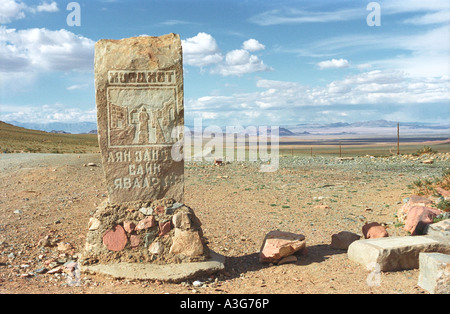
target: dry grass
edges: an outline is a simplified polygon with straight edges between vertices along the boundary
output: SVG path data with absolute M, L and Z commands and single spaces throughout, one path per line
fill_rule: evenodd
M 93 134 L 59 134 L 49 133 L 41 131 L 31 130 L 15 126 L 0 121 L 0 152 L 3 153 L 26 152 L 39 153 L 79 153 L 96 152 L 99 150 L 98 145 L 97 135 Z

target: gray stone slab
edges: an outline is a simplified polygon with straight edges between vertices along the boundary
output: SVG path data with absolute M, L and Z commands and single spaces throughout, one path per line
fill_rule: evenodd
M 390 237 L 373 239 L 359 240 L 352 243 L 348 249 L 348 258 L 351 260 L 368 267 L 375 264 L 379 265 L 381 271 L 393 271 L 411 269 L 415 269 L 419 267 L 419 253 L 424 252 L 438 252 L 448 254 L 450 253 L 450 243 L 447 239 L 439 237 L 423 236 L 407 236 L 405 237 Z
M 450 255 L 446 254 L 436 253 L 420 253 L 419 258 L 419 268 L 420 270 L 418 282 L 418 286 L 424 289 L 433 294 L 450 294 Z
M 449 242 L 450 242 L 450 219 L 446 219 L 439 222 L 428 225 L 425 233 L 431 236 L 436 236 L 447 237 Z
M 129 263 L 100 264 L 89 266 L 81 266 L 81 271 L 85 273 L 93 273 L 105 275 L 120 279 L 151 280 L 157 280 L 167 282 L 179 282 L 191 279 L 199 276 L 208 275 L 221 271 L 225 269 L 225 257 L 215 252 L 211 251 L 211 259 L 204 262 L 199 262 L 161 265 L 153 264 Z

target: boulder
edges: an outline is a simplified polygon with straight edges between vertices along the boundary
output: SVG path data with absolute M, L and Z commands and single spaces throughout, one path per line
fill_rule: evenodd
M 172 224 L 173 222 L 174 227 L 184 230 L 187 230 L 191 228 L 191 223 L 190 214 L 186 212 L 180 212 L 176 214 L 175 214 L 172 219 Z
M 202 240 L 199 232 L 195 231 L 187 231 L 176 228 L 174 233 L 173 242 L 169 252 L 173 254 L 182 254 L 188 257 L 193 257 L 200 256 L 204 253 L 204 248 Z
M 342 231 L 337 234 L 333 234 L 331 240 L 331 242 L 330 247 L 334 249 L 347 250 L 350 244 L 355 241 L 360 239 L 361 237 L 360 235 L 350 232 L 346 231 Z
M 431 224 L 427 226 L 426 234 L 434 236 L 448 237 L 450 243 L 450 219 L 446 219 L 435 223 Z
M 438 193 L 446 199 L 450 198 L 450 191 L 448 191 L 440 187 L 436 187 L 435 189 L 437 193 Z
M 441 213 L 441 211 L 437 209 L 429 207 L 423 206 L 414 206 L 410 209 L 406 218 L 405 223 L 404 229 L 409 232 L 413 235 L 421 235 L 425 233 L 427 225 L 432 224 L 435 217 Z
M 365 239 L 371 239 L 387 237 L 389 236 L 385 228 L 380 224 L 376 222 L 372 222 L 372 223 L 365 224 L 362 228 L 362 232 Z
M 261 248 L 259 258 L 260 262 L 264 263 L 271 262 L 276 263 L 284 257 L 291 255 L 305 248 L 306 244 L 305 236 L 301 234 L 297 234 L 275 230 L 270 232 L 266 235 Z
M 404 222 L 411 208 L 415 206 L 427 206 L 432 204 L 432 202 L 430 199 L 420 196 L 416 195 L 412 195 L 406 203 L 399 209 L 397 213 L 397 217 L 400 222 Z

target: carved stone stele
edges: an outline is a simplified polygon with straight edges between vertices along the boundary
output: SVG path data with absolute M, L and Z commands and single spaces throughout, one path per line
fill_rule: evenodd
M 174 161 L 172 154 L 172 145 L 182 140 L 184 121 L 182 51 L 179 35 L 169 34 L 159 37 L 137 37 L 118 40 L 99 40 L 95 46 L 95 83 L 99 141 L 109 198 L 110 203 L 120 203 L 134 201 L 150 201 L 167 197 L 183 203 L 184 181 L 184 161 Z

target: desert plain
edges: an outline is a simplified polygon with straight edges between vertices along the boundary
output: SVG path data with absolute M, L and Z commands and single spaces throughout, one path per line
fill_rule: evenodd
M 226 257 L 226 269 L 213 275 L 176 283 L 119 279 L 77 272 L 77 261 L 83 248 L 90 214 L 107 196 L 100 155 L 96 150 L 95 141 L 89 139 L 92 143 L 85 153 L 5 153 L 0 155 L 0 293 L 59 294 L 128 294 L 132 293 L 165 294 L 357 294 L 421 294 L 428 293 L 417 285 L 419 269 L 390 272 L 374 272 L 349 260 L 346 251 L 330 248 L 331 236 L 341 230 L 362 234 L 361 229 L 365 222 L 377 222 L 385 226 L 390 236 L 409 236 L 396 218 L 397 211 L 413 192 L 414 181 L 439 177 L 450 166 L 449 141 L 411 143 L 410 151 L 429 144 L 439 153 L 416 157 L 404 153 L 399 156 L 388 152 L 396 147 L 391 143 L 366 147 L 361 151 L 361 145 L 344 147 L 344 155 L 352 158 L 340 159 L 335 145 L 330 146 L 328 152 L 319 153 L 315 148 L 310 156 L 310 146 L 280 146 L 279 168 L 273 172 L 260 172 L 260 161 L 233 161 L 216 167 L 212 162 L 185 161 L 185 203 L 193 209 L 200 220 L 209 248 Z M 297 262 L 279 265 L 259 263 L 259 252 L 265 235 L 273 229 L 302 234 L 306 237 L 307 250 L 297 255 Z M 427 158 L 433 158 L 431 165 L 422 163 Z

